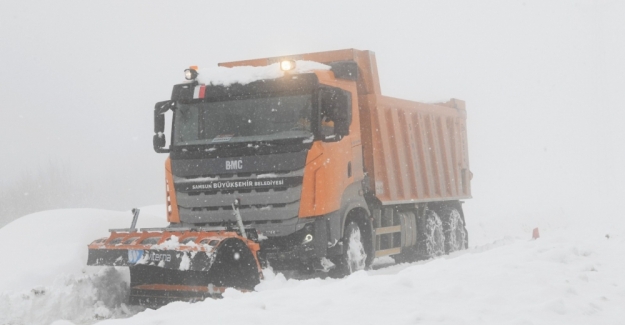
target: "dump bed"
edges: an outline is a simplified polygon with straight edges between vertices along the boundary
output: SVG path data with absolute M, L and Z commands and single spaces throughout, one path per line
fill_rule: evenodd
M 466 124 L 466 113 L 464 101 L 453 99 L 448 102 L 439 104 L 428 104 L 404 100 L 373 94 L 358 96 L 361 107 L 361 126 L 365 168 L 370 178 L 370 188 L 374 189 L 376 197 L 384 204 L 388 204 L 465 199 L 471 197 L 470 183 L 471 173 L 469 169 Z

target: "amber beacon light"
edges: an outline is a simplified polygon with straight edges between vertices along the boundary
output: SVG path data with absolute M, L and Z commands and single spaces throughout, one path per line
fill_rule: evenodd
M 197 73 L 198 67 L 196 66 L 192 66 L 188 69 L 184 70 L 186 80 L 195 80 L 199 74 L 198 71 Z

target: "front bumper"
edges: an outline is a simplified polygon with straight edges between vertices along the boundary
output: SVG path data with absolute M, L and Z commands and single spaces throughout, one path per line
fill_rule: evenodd
M 300 269 L 304 266 L 310 265 L 327 255 L 328 243 L 328 239 L 327 224 L 325 218 L 321 217 L 306 221 L 302 229 L 295 232 L 287 236 L 279 237 L 270 237 L 260 242 L 260 249 L 258 253 L 259 258 L 263 264 L 268 265 L 277 270 L 289 270 Z

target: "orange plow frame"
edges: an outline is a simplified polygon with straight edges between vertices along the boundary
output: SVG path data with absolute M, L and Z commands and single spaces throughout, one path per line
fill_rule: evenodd
M 96 240 L 89 245 L 88 265 L 103 266 L 128 266 L 130 270 L 130 296 L 129 303 L 152 306 L 159 306 L 172 301 L 190 301 L 201 300 L 207 297 L 219 297 L 227 287 L 250 292 L 262 277 L 262 270 L 257 254 L 260 248 L 257 242 L 240 236 L 236 231 L 224 229 L 188 229 L 154 228 L 141 230 L 129 229 L 112 230 L 109 237 Z

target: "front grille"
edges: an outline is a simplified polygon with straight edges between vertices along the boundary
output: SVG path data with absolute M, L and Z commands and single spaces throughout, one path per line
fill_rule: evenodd
M 182 221 L 197 224 L 220 224 L 234 220 L 232 213 L 232 204 L 235 198 L 240 200 L 241 204 L 239 209 L 244 223 L 253 224 L 264 224 L 279 223 L 283 220 L 290 219 L 298 216 L 304 168 L 295 171 L 270 173 L 237 173 L 217 175 L 204 175 L 196 177 L 174 177 L 174 181 L 179 212 Z M 241 188 L 214 188 L 233 184 L 252 184 Z M 274 186 L 271 182 L 279 183 Z M 255 187 L 256 183 L 262 185 Z
M 250 189 L 229 190 L 225 190 L 217 191 L 219 190 L 207 191 L 190 192 L 186 194 L 190 196 L 207 195 L 213 195 L 221 193 L 222 194 L 233 194 L 237 193 L 246 194 L 254 192 L 263 193 L 265 193 L 271 191 L 278 192 L 287 191 L 289 187 L 275 187 L 277 188 L 267 189 L 254 189 L 256 190 Z
M 245 221 L 242 223 L 246 226 L 255 226 L 271 224 L 287 224 L 292 223 L 292 220 L 257 220 L 255 221 Z M 232 224 L 234 221 L 225 222 L 227 221 L 222 221 L 220 222 L 209 222 L 196 224 L 196 226 L 201 227 L 221 227 L 233 225 Z
M 175 177 L 179 180 L 195 180 L 204 178 L 209 179 L 222 179 L 243 178 L 258 178 L 259 174 L 263 178 L 270 178 L 268 177 L 263 177 L 262 175 L 273 174 L 277 177 L 287 176 L 293 174 L 288 171 L 275 171 L 277 172 L 265 173 L 257 173 L 243 172 L 224 174 L 209 174 L 194 176 Z
M 242 205 L 238 208 L 241 209 L 251 209 L 255 208 L 261 210 L 266 210 L 274 208 L 281 208 L 286 207 L 287 203 L 278 203 L 276 204 L 269 204 L 261 205 L 263 204 L 251 205 Z M 191 208 L 192 211 L 220 211 L 218 210 L 233 211 L 232 206 L 216 206 L 212 207 L 205 207 Z

